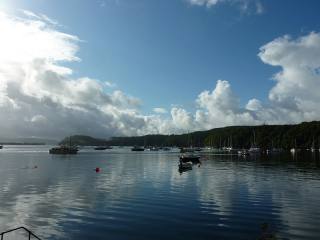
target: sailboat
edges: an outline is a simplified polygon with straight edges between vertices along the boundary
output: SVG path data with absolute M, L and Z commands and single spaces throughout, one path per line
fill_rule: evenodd
M 314 136 L 313 139 L 311 148 L 311 152 L 315 152 L 315 145 Z
M 253 143 L 249 150 L 248 149 L 249 153 L 253 154 L 257 154 L 260 153 L 260 148 L 256 145 L 255 132 L 254 130 L 253 133 Z
M 294 147 L 290 149 L 290 151 L 293 155 L 294 154 L 298 151 L 297 147 L 297 143 L 296 138 L 294 142 Z
M 232 142 L 232 136 L 228 138 L 228 145 L 229 146 L 225 147 L 225 149 L 227 152 L 232 152 L 233 151 Z
M 194 153 L 195 150 L 192 145 L 192 138 L 190 141 L 190 136 L 188 133 L 188 142 L 191 143 L 189 148 L 181 148 L 180 151 L 182 153 L 179 158 L 180 159 L 180 163 L 188 163 L 186 162 L 199 163 L 200 161 L 200 156 L 195 154 Z
M 146 145 L 146 136 L 144 136 L 144 145 L 143 143 L 144 146 L 143 147 L 141 146 L 136 145 L 131 148 L 131 151 L 139 151 L 137 152 L 145 151 Z

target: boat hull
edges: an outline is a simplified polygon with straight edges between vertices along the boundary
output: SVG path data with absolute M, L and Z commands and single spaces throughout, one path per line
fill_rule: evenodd
M 112 147 L 95 147 L 94 150 L 101 150 L 112 149 Z
M 200 157 L 198 156 L 180 156 L 180 162 L 185 163 L 189 162 L 196 163 L 200 163 Z
M 77 154 L 78 150 L 79 149 L 73 148 L 53 148 L 49 150 L 49 154 L 58 154 L 62 155 L 73 154 Z
M 142 148 L 132 148 L 131 151 L 144 151 L 146 149 Z

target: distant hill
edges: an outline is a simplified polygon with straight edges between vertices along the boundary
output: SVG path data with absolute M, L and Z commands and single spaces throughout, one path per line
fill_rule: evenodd
M 30 137 L 32 138 L 11 138 L 1 137 L 0 140 L 0 145 L 39 145 L 52 144 L 56 144 L 57 142 L 57 140 L 42 138 Z
M 233 126 L 213 129 L 206 131 L 198 131 L 187 134 L 175 135 L 149 135 L 137 137 L 115 137 L 110 140 L 110 145 L 123 145 L 130 146 L 134 145 L 165 146 L 176 146 L 180 147 L 193 145 L 201 147 L 206 146 L 210 146 L 218 148 L 231 145 L 235 148 L 249 148 L 253 143 L 255 134 L 255 143 L 262 148 L 273 148 L 271 147 L 288 149 L 293 147 L 310 148 L 314 141 L 314 146 L 318 148 L 320 147 L 320 121 L 314 121 L 312 122 L 304 122 L 299 124 L 285 125 L 271 125 L 249 126 Z
M 124 146 L 132 146 L 136 145 L 145 146 L 176 146 L 180 147 L 185 146 L 200 146 L 198 147 L 209 146 L 216 147 L 231 146 L 235 148 L 249 148 L 253 143 L 255 134 L 255 143 L 262 148 L 273 148 L 271 147 L 288 149 L 294 147 L 305 148 L 309 148 L 314 144 L 315 148 L 320 148 L 320 121 L 315 121 L 311 122 L 304 122 L 299 124 L 285 125 L 271 125 L 249 126 L 233 126 L 213 129 L 206 131 L 198 131 L 187 134 L 173 135 L 152 135 L 129 137 L 113 137 L 111 140 L 99 139 L 87 136 L 72 136 L 72 144 L 81 145 L 94 145 L 99 146 L 103 145 Z M 69 142 L 69 138 L 65 138 L 62 142 L 68 144 Z
M 104 146 L 109 144 L 108 140 L 95 138 L 89 136 L 81 135 L 75 135 L 70 137 L 66 137 L 58 144 L 63 145 L 69 145 L 71 141 L 71 145 L 88 146 Z

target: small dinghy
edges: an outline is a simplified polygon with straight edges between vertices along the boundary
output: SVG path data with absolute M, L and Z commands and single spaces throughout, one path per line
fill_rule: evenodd
M 184 163 L 191 162 L 194 164 L 200 163 L 200 156 L 192 154 L 182 154 L 180 157 L 180 162 Z

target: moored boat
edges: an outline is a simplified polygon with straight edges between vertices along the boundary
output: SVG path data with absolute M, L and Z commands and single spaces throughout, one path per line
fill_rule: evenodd
M 59 147 L 54 147 L 49 150 L 49 153 L 52 154 L 77 154 L 78 150 L 78 148 L 71 146 L 57 146 Z
M 245 156 L 249 155 L 249 151 L 246 149 L 241 149 L 243 150 L 239 150 L 238 153 L 239 156 Z
M 101 150 L 112 149 L 112 147 L 110 146 L 98 146 L 93 149 L 95 150 Z
M 196 150 L 194 148 L 190 147 L 191 148 L 186 148 L 182 147 L 181 149 L 180 147 L 180 153 L 192 153 Z
M 192 154 L 182 154 L 180 157 L 180 162 L 184 163 L 189 162 L 196 163 L 200 163 L 200 156 Z
M 151 148 L 150 146 L 149 151 L 159 151 L 159 148 L 154 146 L 152 147 Z
M 261 150 L 260 149 L 259 147 L 253 146 L 248 150 L 250 152 L 248 153 L 255 154 L 259 154 Z
M 253 130 L 253 143 L 249 150 L 248 150 L 250 154 L 260 154 L 261 150 L 258 146 L 257 146 L 255 137 L 255 133 Z
M 144 147 L 137 146 L 133 146 L 135 147 L 131 148 L 131 151 L 144 151 L 145 150 Z

